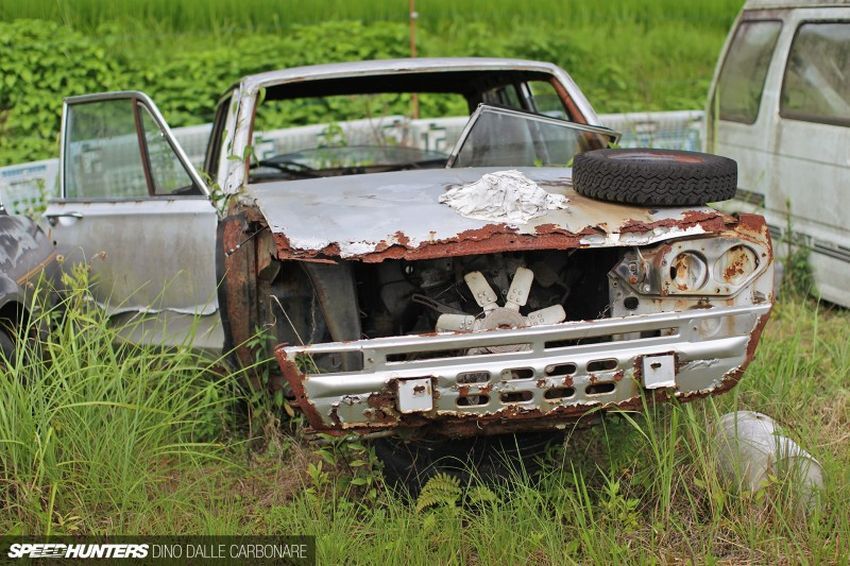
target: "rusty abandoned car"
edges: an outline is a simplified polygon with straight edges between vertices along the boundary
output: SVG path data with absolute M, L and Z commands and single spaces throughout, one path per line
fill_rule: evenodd
M 387 436 L 379 451 L 396 472 L 433 463 L 438 456 L 508 437 L 522 447 L 606 409 L 639 409 L 645 400 L 688 400 L 730 390 L 750 362 L 774 299 L 772 249 L 766 225 L 760 215 L 728 215 L 705 205 L 735 194 L 736 164 L 725 158 L 688 152 L 616 149 L 618 134 L 602 126 L 590 104 L 566 72 L 552 64 L 504 59 L 463 58 L 371 61 L 295 68 L 245 77 L 221 97 L 201 173 L 194 170 L 152 101 L 139 91 L 69 97 L 64 108 L 60 198 L 45 211 L 67 258 L 89 259 L 99 282 L 94 298 L 118 320 L 143 317 L 130 340 L 178 344 L 191 331 L 195 346 L 231 353 L 236 364 L 254 364 L 259 336 L 276 356 L 290 396 L 315 431 Z M 428 118 L 398 116 L 399 100 L 409 109 L 413 98 Z

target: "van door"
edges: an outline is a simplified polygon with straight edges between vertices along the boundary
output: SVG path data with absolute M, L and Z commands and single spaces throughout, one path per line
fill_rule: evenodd
M 80 96 L 66 99 L 63 110 L 63 142 L 60 160 L 61 198 L 50 203 L 45 213 L 67 265 L 86 261 L 93 276 L 93 297 L 117 321 L 134 320 L 134 324 L 124 328 L 131 340 L 142 343 L 177 344 L 193 334 L 195 346 L 219 350 L 223 343 L 217 296 L 215 253 L 217 214 L 211 202 L 208 189 L 176 141 L 156 106 L 144 93 L 132 91 Z
M 850 190 L 850 8 L 815 9 L 794 11 L 794 33 L 782 78 L 776 129 L 773 138 L 771 170 L 773 174 L 771 192 L 776 198 L 773 207 L 790 213 L 794 240 L 810 248 L 810 263 L 818 290 L 822 298 L 850 307 L 850 292 L 846 283 L 850 278 L 850 210 L 846 205 Z

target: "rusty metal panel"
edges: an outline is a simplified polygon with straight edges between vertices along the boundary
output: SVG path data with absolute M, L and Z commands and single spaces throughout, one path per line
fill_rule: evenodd
M 696 235 L 717 231 L 737 222 L 734 218 L 708 207 L 651 209 L 603 202 L 578 195 L 572 188 L 569 168 L 527 168 L 520 171 L 547 191 L 568 196 L 567 210 L 551 210 L 523 225 L 496 224 L 464 217 L 452 208 L 439 203 L 439 196 L 451 187 L 476 181 L 497 168 L 469 168 L 408 171 L 350 176 L 341 184 L 340 178 L 330 178 L 267 183 L 248 187 L 242 199 L 260 209 L 275 236 L 281 260 L 338 257 L 374 262 L 390 258 L 418 259 L 503 251 L 507 249 L 557 249 L 645 245 L 676 237 Z
M 297 347 L 280 346 L 275 350 L 285 376 L 296 393 L 298 402 L 314 429 L 336 431 L 415 427 L 438 423 L 441 429 L 464 433 L 453 424 L 465 423 L 469 434 L 495 423 L 501 427 L 512 420 L 542 419 L 549 424 L 574 420 L 593 410 L 640 405 L 643 356 L 675 353 L 677 388 L 664 393 L 684 400 L 722 391 L 732 386 L 748 363 L 771 305 L 767 303 L 740 307 L 701 309 L 498 331 L 394 337 Z M 299 355 L 362 353 L 365 367 L 360 371 L 328 373 L 303 373 L 298 366 Z M 398 381 L 429 379 L 434 383 L 433 410 L 407 413 L 398 410 Z M 495 354 L 466 355 L 470 349 L 523 344 L 523 349 Z M 700 331 L 706 321 L 734 320 L 708 339 Z M 603 342 L 571 346 L 558 345 L 577 338 L 606 338 Z M 458 378 L 473 371 L 487 375 L 486 380 L 470 383 Z M 630 333 L 656 333 L 646 338 L 624 339 Z M 418 359 L 399 360 L 409 354 L 424 355 Z M 701 360 L 715 360 L 712 364 L 700 364 Z

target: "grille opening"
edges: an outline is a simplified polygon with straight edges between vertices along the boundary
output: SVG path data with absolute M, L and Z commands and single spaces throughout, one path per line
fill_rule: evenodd
M 577 370 L 576 364 L 570 363 L 565 363 L 567 364 L 562 364 L 547 366 L 545 371 L 547 375 L 552 376 L 563 376 L 570 375 L 574 374 Z
M 616 386 L 615 382 L 603 382 L 589 385 L 585 389 L 585 393 L 588 395 L 595 395 L 609 393 L 614 391 Z
M 362 352 L 349 352 L 345 353 L 334 352 L 328 353 L 297 354 L 295 360 L 299 367 L 308 373 L 325 373 L 362 371 L 364 368 L 364 358 Z M 346 369 L 344 362 L 347 362 L 348 366 Z
M 485 394 L 479 395 L 474 395 L 458 396 L 456 403 L 459 407 L 465 407 L 486 405 L 489 401 L 489 396 Z
M 587 370 L 588 372 L 592 372 L 607 371 L 616 369 L 618 365 L 618 361 L 615 359 L 604 359 L 602 360 L 594 360 L 588 363 Z
M 507 392 L 501 393 L 500 398 L 503 403 L 518 403 L 532 401 L 533 395 L 531 391 L 518 391 L 516 392 Z
M 605 336 L 592 337 L 570 340 L 558 340 L 545 342 L 544 347 L 546 349 L 553 349 L 565 347 L 611 342 L 613 337 L 609 335 L 603 335 Z
M 389 363 L 410 362 L 422 360 L 440 359 L 445 358 L 471 357 L 477 355 L 495 355 L 490 353 L 485 352 L 486 347 L 481 347 L 482 352 L 475 354 L 469 354 L 469 350 L 464 349 L 460 350 L 439 350 L 420 352 L 395 353 L 386 355 L 386 361 Z M 500 345 L 495 347 L 507 352 L 531 350 L 532 348 L 531 344 L 526 343 L 524 344 L 518 344 Z M 495 354 L 499 353 L 498 349 Z
M 678 334 L 678 329 L 674 327 L 667 328 L 663 328 L 654 330 L 644 331 L 640 332 L 640 338 L 652 338 L 666 336 L 674 336 Z
M 534 370 L 530 368 L 518 368 L 514 369 L 508 369 L 502 370 L 501 375 L 502 379 L 509 380 L 532 379 L 534 376 Z
M 463 384 L 484 383 L 489 381 L 490 377 L 489 372 L 483 371 L 477 372 L 467 372 L 458 374 L 456 380 L 458 384 Z
M 544 398 L 550 400 L 563 399 L 571 397 L 575 395 L 575 389 L 571 387 L 567 388 L 552 388 L 547 390 L 544 394 Z
M 460 357 L 465 355 L 466 351 L 464 350 L 434 350 L 436 351 L 400 353 L 386 354 L 386 362 L 400 362 L 432 359 Z

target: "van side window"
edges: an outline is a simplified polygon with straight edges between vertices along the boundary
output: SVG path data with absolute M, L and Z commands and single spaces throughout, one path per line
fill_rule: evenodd
M 717 93 L 720 119 L 750 124 L 756 121 L 759 110 L 766 76 L 781 26 L 781 22 L 773 20 L 742 21 L 737 29 L 730 45 L 718 79 Z
M 780 113 L 783 117 L 808 121 L 850 126 L 850 22 L 825 22 L 821 23 L 803 23 L 798 29 L 792 44 L 788 60 L 781 94 Z

